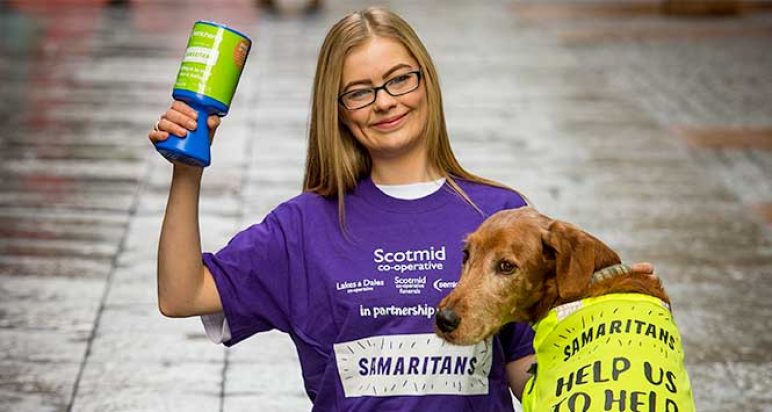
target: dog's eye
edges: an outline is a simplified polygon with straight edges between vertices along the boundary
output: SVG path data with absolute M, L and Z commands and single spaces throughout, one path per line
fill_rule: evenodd
M 517 268 L 513 263 L 507 260 L 502 260 L 498 262 L 497 266 L 497 270 L 499 274 L 508 275 L 513 273 Z
M 469 253 L 468 249 L 464 249 L 462 252 L 462 264 L 464 264 L 468 261 L 469 257 Z

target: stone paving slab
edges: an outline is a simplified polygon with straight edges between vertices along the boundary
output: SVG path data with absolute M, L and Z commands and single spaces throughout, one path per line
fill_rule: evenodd
M 99 332 L 110 333 L 129 331 L 145 333 L 155 333 L 162 334 L 166 333 L 190 335 L 194 340 L 203 335 L 203 328 L 199 319 L 195 318 L 176 319 L 159 316 L 157 304 L 144 302 L 113 303 L 108 300 L 104 307 L 100 319 Z
M 694 128 L 696 127 L 684 128 L 682 127 L 675 130 L 691 144 L 698 147 L 713 149 L 719 149 L 723 148 L 732 149 L 753 149 L 772 150 L 772 129 L 732 128 L 718 128 L 714 127 L 706 128 Z
M 30 240 L 26 239 L 16 239 L 12 240 L 0 240 L 0 254 L 9 255 L 33 255 L 52 256 L 56 255 L 104 258 L 112 257 L 117 251 L 117 245 L 85 240 L 59 240 L 37 239 Z
M 240 208 L 239 199 L 232 194 L 214 193 L 204 194 L 201 195 L 200 206 L 200 212 L 204 214 L 210 214 L 222 216 L 238 216 Z M 146 213 L 162 214 L 165 209 L 168 196 L 168 190 L 165 192 L 159 190 L 158 192 L 144 192 L 138 207 L 140 213 Z
M 271 411 L 295 411 L 310 410 L 311 404 L 304 390 L 300 371 L 297 367 L 297 357 L 290 338 L 284 334 L 273 331 L 258 335 L 232 348 L 228 356 L 228 365 L 226 395 L 224 409 L 237 411 L 255 409 L 259 404 L 260 410 Z M 270 376 L 281 379 L 265 379 Z
M 772 361 L 772 355 L 768 349 L 772 343 L 772 338 L 767 332 L 772 324 L 769 317 L 772 312 L 772 306 L 766 296 L 767 291 L 761 291 L 751 283 L 738 282 L 682 283 L 670 281 L 666 283 L 676 309 L 675 316 L 681 330 L 684 341 L 688 348 L 687 353 L 691 363 L 726 361 L 749 361 L 768 362 Z M 720 312 L 704 310 L 711 305 L 719 305 L 725 309 Z M 758 319 L 750 322 L 737 322 L 736 319 Z M 740 300 L 748 305 L 733 305 Z M 732 293 L 726 293 L 731 287 Z
M 2 331 L 4 351 L 3 361 L 16 362 L 27 364 L 38 364 L 43 369 L 47 363 L 75 363 L 79 361 L 82 352 L 85 348 L 89 332 L 75 331 L 60 331 L 40 329 L 5 329 Z
M 234 362 L 229 364 L 228 375 L 229 383 L 226 389 L 226 394 L 252 394 L 264 397 L 276 396 L 290 398 L 294 397 L 302 399 L 306 405 L 311 405 L 303 389 L 303 382 L 296 366 L 297 358 L 286 357 L 286 351 L 279 351 L 275 353 L 286 358 L 284 363 L 265 362 L 267 356 L 261 359 L 255 364 L 243 362 Z
M 94 343 L 94 349 L 90 354 L 94 362 L 107 362 L 115 364 L 114 368 L 132 369 L 136 363 L 142 363 L 168 365 L 180 363 L 194 362 L 221 363 L 223 359 L 223 349 L 213 345 L 201 331 L 190 327 L 188 333 L 181 333 L 176 330 L 172 333 L 157 333 L 153 330 L 141 331 L 131 329 L 123 331 L 107 331 L 96 336 Z M 200 325 L 196 324 L 196 328 L 200 329 Z
M 94 313 L 98 307 L 97 302 L 103 292 L 104 283 L 103 279 L 90 279 L 85 277 L 67 278 L 44 276 L 2 276 L 0 284 L 0 312 L 4 316 L 0 319 L 1 331 L 16 332 L 41 330 L 42 331 L 89 333 L 93 327 Z M 24 350 L 35 349 L 24 347 L 15 348 L 4 345 L 8 354 L 15 349 Z
M 311 404 L 304 393 L 302 397 L 298 396 L 276 395 L 267 395 L 262 393 L 249 395 L 231 394 L 225 399 L 223 406 L 223 410 L 234 411 L 242 411 L 253 410 L 258 408 L 262 411 L 267 412 L 304 411 L 310 410 Z
M 699 404 L 697 409 L 701 412 L 721 412 L 729 409 L 758 412 L 768 412 L 771 401 L 769 388 L 772 383 L 769 371 L 772 367 L 772 363 L 738 362 L 718 362 L 716 363 L 702 363 L 694 365 L 689 365 L 689 370 L 692 387 L 704 393 L 712 393 L 710 401 Z
M 0 167 L 0 172 L 20 176 L 31 174 L 42 174 L 51 173 L 63 178 L 69 177 L 74 178 L 114 179 L 139 181 L 143 170 L 143 164 L 135 162 L 124 162 L 114 159 L 105 159 L 86 163 L 82 162 L 65 160 L 53 160 L 45 162 L 26 160 L 7 159 Z
M 0 275 L 7 276 L 37 276 L 82 278 L 106 278 L 111 269 L 112 263 L 112 259 L 98 259 L 71 257 L 56 257 L 28 256 L 23 255 L 19 256 L 0 256 Z
M 200 411 L 211 411 L 219 409 L 220 399 L 220 383 L 222 366 L 220 362 L 183 362 L 179 361 L 159 363 L 155 362 L 104 362 L 94 361 L 88 363 L 81 379 L 77 396 L 73 404 L 73 410 L 84 411 L 125 411 L 129 410 Z
M 49 361 L 41 362 L 19 361 L 10 361 L 2 360 L 0 364 L 0 411 L 8 412 L 19 411 L 66 411 L 68 406 L 75 378 L 81 366 L 81 361 L 69 362 L 57 362 Z
M 113 279 L 124 287 L 134 283 L 138 283 L 137 295 L 147 295 L 147 290 L 142 290 L 149 285 L 155 285 L 156 279 L 156 260 L 162 216 L 158 212 L 148 214 L 140 214 L 133 219 L 126 237 L 125 246 L 117 260 Z M 205 230 L 206 235 L 202 242 L 202 247 L 207 250 L 216 250 L 227 242 L 237 229 L 242 229 L 232 217 L 210 214 L 205 214 L 200 217 L 200 224 Z M 150 296 L 154 301 L 156 296 Z

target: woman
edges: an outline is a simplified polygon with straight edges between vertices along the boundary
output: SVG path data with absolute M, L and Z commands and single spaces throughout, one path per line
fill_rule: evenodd
M 220 252 L 201 254 L 196 210 L 202 169 L 176 163 L 159 246 L 158 287 L 160 309 L 164 315 L 174 317 L 202 315 L 208 334 L 230 346 L 255 333 L 276 328 L 289 334 L 297 346 L 307 392 L 317 411 L 439 411 L 512 411 L 511 392 L 520 397 L 532 359 L 532 332 L 526 324 L 509 324 L 498 335 L 474 347 L 448 345 L 433 334 L 434 307 L 458 280 L 463 238 L 496 210 L 525 206 L 526 199 L 513 190 L 464 171 L 451 151 L 445 124 L 437 75 L 432 60 L 412 28 L 396 14 L 380 8 L 372 8 L 346 16 L 331 28 L 321 48 L 314 83 L 311 122 L 303 193 L 278 206 L 260 223 L 237 234 Z M 162 141 L 171 133 L 182 136 L 194 126 L 195 111 L 176 101 L 149 135 L 152 142 Z M 209 118 L 213 136 L 220 119 Z

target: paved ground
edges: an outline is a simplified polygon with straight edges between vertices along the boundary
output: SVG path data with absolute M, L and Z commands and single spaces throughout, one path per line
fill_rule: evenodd
M 200 18 L 226 22 L 250 34 L 256 42 L 231 112 L 221 128 L 205 178 L 201 207 L 204 249 L 217 250 L 238 229 L 257 220 L 279 202 L 299 192 L 310 91 L 316 53 L 326 29 L 344 13 L 367 5 L 358 1 L 331 1 L 316 15 L 299 14 L 300 0 L 285 1 L 283 15 L 265 14 L 247 0 L 211 3 L 138 2 L 109 6 L 52 2 L 0 2 L 0 189 L 0 411 L 244 411 L 308 411 L 292 344 L 284 335 L 267 333 L 226 350 L 208 342 L 197 319 L 169 320 L 158 314 L 155 295 L 155 253 L 171 168 L 147 143 L 145 133 L 166 106 L 191 22 Z M 455 150 L 467 168 L 521 189 L 545 212 L 580 224 L 609 242 L 629 261 L 651 260 L 671 293 L 684 339 L 698 411 L 772 411 L 772 251 L 769 228 L 772 221 L 772 132 L 772 14 L 764 3 L 756 3 L 742 16 L 705 19 L 664 17 L 648 2 L 484 2 L 456 1 L 388 2 L 414 25 L 439 65 L 449 126 Z

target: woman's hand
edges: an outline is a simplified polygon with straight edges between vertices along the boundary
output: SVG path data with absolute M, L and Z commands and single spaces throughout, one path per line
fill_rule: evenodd
M 151 131 L 148 136 L 150 140 L 153 144 L 164 141 L 172 134 L 178 137 L 183 138 L 187 136 L 188 131 L 194 131 L 197 126 L 196 122 L 198 115 L 197 111 L 181 101 L 174 101 L 170 108 L 160 116 L 160 119 Z M 209 134 L 210 144 L 212 143 L 215 133 L 221 122 L 220 116 L 212 115 L 207 118 L 207 124 L 209 128 Z
M 646 262 L 640 262 L 634 264 L 630 266 L 631 273 L 633 274 L 648 275 L 651 279 L 659 281 L 658 277 L 654 272 L 654 267 L 652 263 Z
M 630 268 L 633 274 L 637 274 L 648 275 L 653 277 L 657 277 L 654 273 L 654 267 L 651 263 L 645 262 L 637 263 L 630 266 Z

